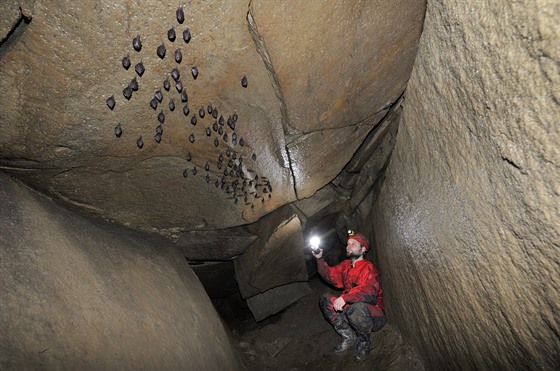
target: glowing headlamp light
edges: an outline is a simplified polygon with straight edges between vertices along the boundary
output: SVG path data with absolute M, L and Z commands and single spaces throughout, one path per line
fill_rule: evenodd
M 348 237 L 352 237 L 355 236 L 356 232 L 355 234 L 355 231 L 351 230 L 348 230 L 347 233 Z

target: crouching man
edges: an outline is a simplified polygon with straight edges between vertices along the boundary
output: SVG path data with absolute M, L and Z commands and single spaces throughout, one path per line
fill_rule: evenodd
M 338 288 L 345 290 L 339 297 L 328 294 L 323 294 L 320 304 L 325 317 L 333 326 L 336 331 L 342 338 L 342 342 L 334 349 L 334 353 L 342 353 L 357 343 L 355 351 L 355 357 L 357 361 L 363 361 L 368 355 L 371 349 L 370 334 L 381 329 L 387 323 L 383 310 L 383 293 L 377 269 L 373 263 L 363 258 L 369 247 L 369 240 L 362 234 L 349 231 L 346 253 L 348 258 L 332 268 L 322 259 L 323 251 L 318 250 L 312 253 L 317 260 L 318 272 L 324 279 Z

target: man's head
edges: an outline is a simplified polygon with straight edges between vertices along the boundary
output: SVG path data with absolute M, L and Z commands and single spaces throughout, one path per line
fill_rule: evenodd
M 364 254 L 369 250 L 369 242 L 366 236 L 360 233 L 356 233 L 352 232 L 353 233 L 349 233 L 347 245 L 346 249 L 348 257 L 353 258 L 358 258 Z

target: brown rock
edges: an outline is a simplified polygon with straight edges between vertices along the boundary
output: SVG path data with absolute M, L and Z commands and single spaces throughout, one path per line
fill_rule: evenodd
M 388 315 L 404 336 L 421 354 L 428 369 L 457 369 L 466 367 L 474 369 L 556 369 L 560 368 L 558 304 L 560 300 L 560 271 L 557 258 L 560 246 L 559 189 L 560 144 L 558 90 L 560 60 L 558 6 L 549 2 L 515 3 L 504 1 L 466 3 L 459 1 L 430 1 L 416 65 L 410 81 L 396 144 L 375 209 L 373 221 L 385 291 Z
M 140 151 L 134 143 L 137 137 L 150 138 L 157 123 L 155 114 L 148 104 L 154 89 L 158 89 L 175 66 L 173 58 L 160 59 L 155 52 L 164 39 L 167 44 L 167 31 L 174 20 L 175 8 L 151 1 L 125 6 L 118 2 L 102 10 L 96 9 L 97 2 L 88 1 L 70 5 L 61 2 L 54 6 L 36 8 L 33 19 L 11 48 L 9 54 L 1 55 L 0 88 L 4 93 L 0 113 L 0 154 L 3 166 L 35 187 L 108 218 L 133 227 L 152 230 L 165 228 L 202 229 L 220 229 L 249 223 L 276 208 L 295 199 L 292 177 L 285 163 L 287 158 L 276 97 L 260 55 L 256 52 L 246 24 L 247 5 L 233 1 L 216 8 L 203 3 L 187 7 L 192 40 L 180 66 L 182 82 L 189 92 L 189 106 L 194 107 L 206 106 L 210 101 L 223 115 L 238 114 L 237 135 L 244 138 L 244 146 L 230 147 L 247 160 L 246 165 L 256 173 L 269 179 L 276 190 L 271 201 L 251 208 L 236 204 L 224 193 L 213 192 L 207 184 L 181 177 L 187 162 L 182 161 L 190 150 L 199 169 L 226 149 L 225 142 L 217 148 L 212 145 L 214 138 L 203 139 L 203 131 L 209 122 L 191 129 L 179 111 L 166 112 L 165 131 L 160 144 L 147 140 Z M 128 102 L 120 93 L 134 75 L 134 71 L 122 68 L 121 59 L 129 53 L 132 65 L 142 61 L 147 71 L 138 80 L 139 88 Z M 132 47 L 132 38 L 141 35 L 142 49 L 137 53 Z M 246 89 L 240 87 L 239 80 L 246 72 L 252 84 Z M 105 101 L 113 93 L 117 101 L 113 111 L 107 108 Z M 179 92 L 164 92 L 164 100 L 179 99 Z M 116 139 L 113 128 L 120 122 L 124 135 Z M 190 68 L 196 64 L 200 74 L 196 80 L 191 79 Z M 193 145 L 186 141 L 191 132 L 198 138 Z M 249 161 L 252 153 L 258 153 L 258 161 Z M 157 19 L 162 21 L 145 23 L 145 19 Z M 228 33 L 215 30 L 217 24 Z M 47 18 L 58 22 L 43 22 Z M 220 172 L 211 175 L 222 178 Z
M 305 198 L 310 196 L 329 182 L 338 174 L 367 135 L 373 126 L 384 115 L 378 115 L 364 124 L 336 129 L 318 131 L 304 135 L 288 143 L 288 151 L 290 155 L 291 165 L 294 176 L 298 198 Z M 334 153 L 333 148 L 339 149 Z
M 0 90 L 4 92 L 0 113 L 0 165 L 34 187 L 106 218 L 135 228 L 161 231 L 223 229 L 253 222 L 269 212 L 296 199 L 308 197 L 332 180 L 342 169 L 369 130 L 403 91 L 411 68 L 422 21 L 423 1 L 413 6 L 404 1 L 384 5 L 340 3 L 302 2 L 286 10 L 281 3 L 252 2 L 249 14 L 245 3 L 228 2 L 219 7 L 204 3 L 191 4 L 186 8 L 185 25 L 176 25 L 175 5 L 151 1 L 131 4 L 119 2 L 100 9 L 94 0 L 70 5 L 62 1 L 33 9 L 33 1 L 6 2 L 8 24 L 17 18 L 17 3 L 26 17 L 34 16 L 0 60 Z M 183 178 L 186 154 L 190 152 L 198 169 L 227 149 L 225 141 L 215 148 L 204 132 L 210 121 L 194 127 L 185 124 L 180 110 L 165 113 L 165 132 L 159 144 L 152 139 L 156 116 L 148 102 L 177 65 L 172 58 L 159 59 L 155 50 L 163 43 L 172 50 L 167 32 L 173 24 L 179 34 L 188 26 L 192 38 L 180 66 L 181 82 L 188 91 L 190 108 L 211 105 L 225 117 L 237 114 L 236 134 L 244 145 L 229 143 L 229 149 L 237 151 L 253 174 L 267 177 L 275 189 L 270 199 L 235 204 L 228 195 L 208 188 L 222 172 L 212 169 L 209 183 L 199 182 L 206 176 Z M 134 69 L 124 70 L 121 60 L 129 54 L 132 66 L 142 62 L 146 72 L 138 79 L 139 88 L 128 101 L 120 94 L 134 76 Z M 164 101 L 181 98 L 172 88 L 164 93 Z M 117 99 L 114 110 L 108 109 L 104 101 L 113 94 Z M 133 49 L 132 41 L 138 34 L 143 44 L 140 52 Z M 191 78 L 190 70 L 195 65 L 200 73 L 197 80 Z M 120 123 L 123 135 L 115 138 L 113 128 Z M 245 89 L 239 84 L 243 75 L 250 82 Z M 134 141 L 144 137 L 144 144 L 140 150 Z M 393 28 L 394 21 L 410 26 Z M 186 140 L 191 134 L 197 139 L 191 144 Z M 340 148 L 334 161 L 332 149 Z M 310 20 L 308 14 L 324 15 Z M 185 42 L 178 37 L 174 44 Z
M 134 231 L 97 219 L 82 216 L 64 209 L 54 202 L 36 194 L 4 174 L 0 175 L 0 223 L 3 227 L 0 242 L 0 284 L 2 288 L 0 304 L 0 369 L 97 369 L 101 366 L 108 369 L 178 368 L 187 369 L 238 369 L 236 356 L 223 326 L 202 286 L 181 254 L 164 238 Z
M 349 201 L 350 207 L 354 208 L 361 204 L 365 197 L 371 193 L 375 184 L 382 176 L 388 163 L 395 144 L 398 126 L 398 117 L 386 121 L 376 134 L 372 140 L 376 143 L 371 146 L 374 150 L 367 160 L 362 166 L 356 180 L 356 184 L 353 188 L 352 195 Z M 356 163 L 350 163 L 350 168 Z
M 307 219 L 327 214 L 334 214 L 336 213 L 345 207 L 345 199 L 339 196 L 331 185 L 327 185 L 319 190 L 311 197 L 294 202 L 292 206 L 298 209 L 303 215 Z
M 403 98 L 400 98 L 391 108 L 378 124 L 370 132 L 354 155 L 349 163 L 345 166 L 344 170 L 350 173 L 359 172 L 367 161 L 369 161 L 379 147 L 382 141 L 384 140 L 388 127 L 392 127 L 391 131 L 396 133 L 396 130 L 402 109 L 402 102 Z
M 260 237 L 249 247 L 245 253 L 234 260 L 236 277 L 242 297 L 247 298 L 266 291 L 272 288 L 290 283 L 301 281 L 307 281 L 307 272 L 305 266 L 303 254 L 304 245 L 300 221 L 297 215 L 290 206 L 285 206 L 262 218 L 257 224 L 250 226 Z
M 368 119 L 385 109 L 401 95 L 411 72 L 422 27 L 425 3 L 401 0 L 384 2 L 332 2 L 308 1 L 291 4 L 273 1 L 252 1 L 249 10 L 260 37 L 266 41 L 266 50 L 273 65 L 267 67 L 278 83 L 286 109 L 285 125 L 288 133 L 309 133 L 317 130 L 347 127 Z M 408 27 L 395 27 L 395 24 L 406 25 Z M 373 35 L 369 39 L 363 35 Z
M 18 22 L 21 18 L 21 12 L 18 5 L 18 1 L 14 0 L 4 1 L 0 3 L 0 13 L 3 15 L 0 18 L 0 42 L 4 42 L 7 38 L 9 34 L 16 26 Z

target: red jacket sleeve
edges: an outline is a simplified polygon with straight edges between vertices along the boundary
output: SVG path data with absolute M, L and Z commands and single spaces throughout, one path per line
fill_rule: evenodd
M 345 302 L 348 303 L 363 302 L 375 305 L 378 299 L 380 288 L 379 279 L 377 270 L 373 264 L 368 264 L 363 269 L 355 286 L 350 289 L 346 293 L 341 295 Z
M 318 271 L 321 277 L 333 285 L 338 288 L 343 288 L 343 280 L 341 272 L 342 272 L 342 266 L 343 265 L 339 264 L 331 268 L 323 258 L 317 260 L 317 265 Z

